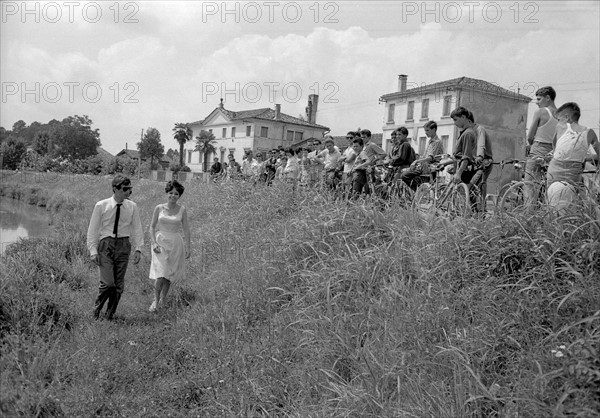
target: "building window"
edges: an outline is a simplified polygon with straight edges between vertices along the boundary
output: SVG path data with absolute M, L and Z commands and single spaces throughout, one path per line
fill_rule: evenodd
M 220 149 L 220 158 L 221 162 L 224 162 L 225 154 L 225 149 Z
M 390 104 L 388 110 L 388 122 L 394 123 L 395 104 Z
M 223 128 L 222 131 L 222 138 L 226 138 L 227 134 L 227 128 Z
M 289 141 L 293 141 L 294 135 L 294 131 L 287 131 L 287 140 Z
M 428 118 L 429 100 L 430 99 L 423 99 L 422 104 L 421 115 L 421 119 L 426 119 Z
M 208 132 L 211 133 L 213 132 L 213 129 L 209 129 Z
M 192 155 L 192 151 L 188 150 L 188 158 L 187 160 L 189 160 L 186 162 L 191 163 Z
M 448 153 L 448 144 L 449 136 L 447 135 L 442 135 L 441 139 L 442 141 L 442 145 L 444 153 Z
M 268 136 L 268 127 L 261 127 L 261 134 L 260 136 L 264 138 L 267 138 Z
M 449 116 L 451 112 L 452 96 L 449 95 L 444 97 L 443 108 L 443 112 L 442 116 Z
M 295 132 L 295 140 L 296 142 L 301 141 L 302 141 L 303 137 L 303 132 Z
M 406 120 L 408 121 L 412 121 L 414 117 L 414 101 L 410 101 L 408 102 L 407 111 L 407 115 Z
M 236 127 L 232 127 L 231 130 L 231 137 L 234 138 L 235 138 L 236 132 Z
M 426 142 L 426 137 L 422 136 L 424 137 L 420 137 L 419 140 L 418 153 L 422 158 L 425 152 Z
M 251 136 L 251 127 L 249 124 L 246 128 L 246 136 L 249 137 Z

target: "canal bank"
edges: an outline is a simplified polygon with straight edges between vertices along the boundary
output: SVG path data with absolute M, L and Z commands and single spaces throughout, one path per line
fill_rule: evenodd
M 17 242 L 20 238 L 37 237 L 44 236 L 52 232 L 51 221 L 51 217 L 49 212 L 45 208 L 27 204 L 26 202 L 6 197 L 0 197 L 0 254 L 3 254 L 6 248 L 11 244 Z

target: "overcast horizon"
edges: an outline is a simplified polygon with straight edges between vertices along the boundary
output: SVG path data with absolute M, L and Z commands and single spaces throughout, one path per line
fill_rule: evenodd
M 281 112 L 297 117 L 304 114 L 309 94 L 319 94 L 317 123 L 329 127 L 335 136 L 360 126 L 380 133 L 384 124 L 384 104 L 378 101 L 382 95 L 397 91 L 397 75 L 407 73 L 409 88 L 464 76 L 484 80 L 533 98 L 536 88 L 551 84 L 557 91 L 556 105 L 575 100 L 582 108 L 581 124 L 598 130 L 600 123 L 600 26 L 598 2 L 539 1 L 535 2 L 395 2 L 389 1 L 281 2 L 26 2 L 3 1 L 0 34 L 2 101 L 0 105 L 0 125 L 9 130 L 19 120 L 44 123 L 74 115 L 88 115 L 99 130 L 102 147 L 113 154 L 126 147 L 135 149 L 142 129 L 158 128 L 165 150 L 179 148 L 171 133 L 175 123 L 203 120 L 224 98 L 225 108 L 236 111 L 281 105 Z M 530 102 L 528 126 L 536 106 Z

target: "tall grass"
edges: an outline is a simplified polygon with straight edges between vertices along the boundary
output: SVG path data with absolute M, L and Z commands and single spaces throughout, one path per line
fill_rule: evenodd
M 253 187 L 245 184 L 188 185 L 182 199 L 190 214 L 193 247 L 185 281 L 173 285 L 167 309 L 157 315 L 146 312 L 153 296 L 148 274 L 150 249 L 140 264 L 129 266 L 125 292 L 114 322 L 95 322 L 90 318 L 98 274 L 86 258 L 85 231 L 94 201 L 110 196 L 110 180 L 28 183 L 5 176 L 0 193 L 30 195 L 33 187 L 43 190 L 54 205 L 55 236 L 23 241 L 7 251 L 0 274 L 2 395 L 1 410 L 6 415 L 39 416 L 112 416 L 453 417 L 594 417 L 600 409 L 599 388 L 600 255 L 599 222 L 584 211 L 560 218 L 542 211 L 531 216 L 518 213 L 490 219 L 424 219 L 397 206 L 381 212 L 372 203 L 346 203 L 301 190 Z M 165 199 L 161 184 L 143 181 L 134 185 L 134 195 L 146 228 L 154 205 Z

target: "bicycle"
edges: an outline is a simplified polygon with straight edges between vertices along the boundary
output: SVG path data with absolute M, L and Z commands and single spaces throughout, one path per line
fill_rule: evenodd
M 532 181 L 524 180 L 525 174 L 525 161 L 515 160 L 511 160 L 503 161 L 501 167 L 507 164 L 512 164 L 515 170 L 520 171 L 521 180 L 514 180 L 502 187 L 499 193 L 499 202 L 496 209 L 498 213 L 512 211 L 526 206 L 528 200 L 524 189 L 528 188 L 537 192 L 537 197 L 536 202 L 539 204 L 546 204 L 545 200 L 547 184 L 546 178 L 547 168 L 547 162 L 543 157 L 539 157 L 535 160 L 540 166 L 540 179 Z
M 458 216 L 469 216 L 471 213 L 471 208 L 468 185 L 464 183 L 456 183 L 452 181 L 447 184 L 442 183 L 442 177 L 438 175 L 434 178 L 434 174 L 440 172 L 448 165 L 453 164 L 456 168 L 457 161 L 451 158 L 447 157 L 436 164 L 430 164 L 430 183 L 424 182 L 417 188 L 412 203 L 412 208 L 417 211 L 437 214 L 441 212 L 453 217 Z

